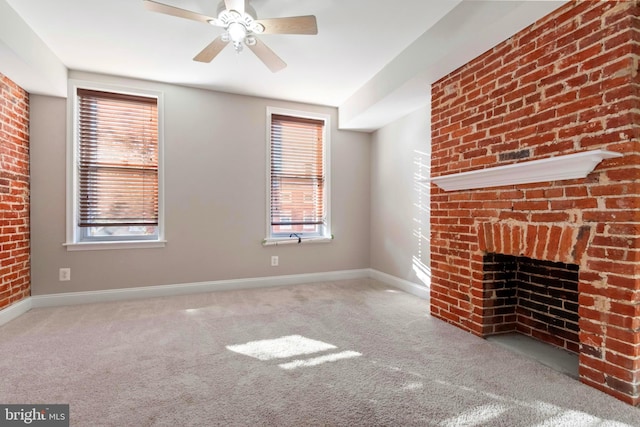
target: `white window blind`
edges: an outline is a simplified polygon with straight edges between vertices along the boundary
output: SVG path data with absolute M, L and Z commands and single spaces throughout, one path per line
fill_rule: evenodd
M 78 209 L 77 220 L 80 227 L 158 226 L 158 119 L 157 98 L 82 89 L 78 89 L 77 165 L 78 169 Z
M 324 140 L 324 120 L 305 118 L 272 113 L 270 131 L 270 159 L 271 169 L 270 192 L 270 214 L 271 236 L 294 234 L 322 235 L 326 218 L 325 199 Z

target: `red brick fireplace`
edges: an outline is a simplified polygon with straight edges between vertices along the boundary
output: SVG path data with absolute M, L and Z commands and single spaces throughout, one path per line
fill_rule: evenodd
M 602 149 L 624 156 L 605 159 L 584 178 L 559 180 L 446 191 L 433 183 L 431 190 L 432 267 L 431 314 L 482 337 L 516 330 L 579 354 L 579 373 L 581 381 L 634 405 L 640 404 L 640 141 L 640 6 L 638 1 L 577 1 L 564 6 L 432 85 L 432 178 Z M 561 286 L 549 276 L 531 279 L 531 270 L 538 277 L 540 272 L 558 272 Z

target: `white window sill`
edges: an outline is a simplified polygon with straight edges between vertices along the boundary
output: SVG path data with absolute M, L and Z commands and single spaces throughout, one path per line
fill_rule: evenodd
M 106 241 L 92 242 L 70 243 L 64 243 L 63 246 L 65 246 L 68 251 L 101 250 L 130 249 L 163 248 L 166 244 L 166 240 L 157 240 L 149 241 L 139 240 L 137 241 Z
M 299 244 L 322 243 L 329 243 L 334 239 L 333 235 L 329 237 L 312 237 L 297 239 L 299 238 L 288 238 L 290 237 L 282 238 L 268 238 L 262 241 L 262 246 L 273 246 L 293 244 Z

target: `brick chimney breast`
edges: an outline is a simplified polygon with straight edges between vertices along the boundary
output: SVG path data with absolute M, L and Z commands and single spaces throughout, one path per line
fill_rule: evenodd
M 586 178 L 447 191 L 431 184 L 431 314 L 479 336 L 516 329 L 519 315 L 527 328 L 548 316 L 544 333 L 579 352 L 579 380 L 631 404 L 640 405 L 640 128 L 638 71 L 640 16 L 638 1 L 572 1 L 431 85 L 431 178 L 600 149 L 624 154 L 601 162 Z M 506 257 L 506 266 L 525 258 L 542 263 L 543 268 L 557 269 L 544 263 L 562 263 L 577 274 L 577 303 L 567 299 L 562 306 L 577 307 L 577 313 L 554 319 L 558 301 L 542 311 L 527 307 L 519 309 L 538 313 L 528 318 L 520 313 L 510 314 L 514 301 L 531 290 L 514 291 L 497 279 L 487 288 L 487 275 L 499 277 L 507 271 L 496 263 Z M 554 294 L 572 293 L 559 287 L 542 285 L 540 301 Z M 578 324 L 576 346 L 565 342 Z M 492 321 L 500 318 L 505 326 L 496 327 Z

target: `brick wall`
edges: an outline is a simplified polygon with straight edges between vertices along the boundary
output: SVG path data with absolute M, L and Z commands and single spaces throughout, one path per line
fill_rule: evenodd
M 30 295 L 30 249 L 29 202 L 29 98 L 27 93 L 8 78 L 0 74 L 0 310 Z
M 432 266 L 431 314 L 482 337 L 489 331 L 483 320 L 483 259 L 490 252 L 579 265 L 579 277 L 580 379 L 584 382 L 634 405 L 640 403 L 640 208 L 640 103 L 638 67 L 640 56 L 639 1 L 581 1 L 569 3 L 432 85 L 432 177 L 596 149 L 604 149 L 625 154 L 621 158 L 605 160 L 585 179 L 447 192 L 432 184 L 431 192 Z

